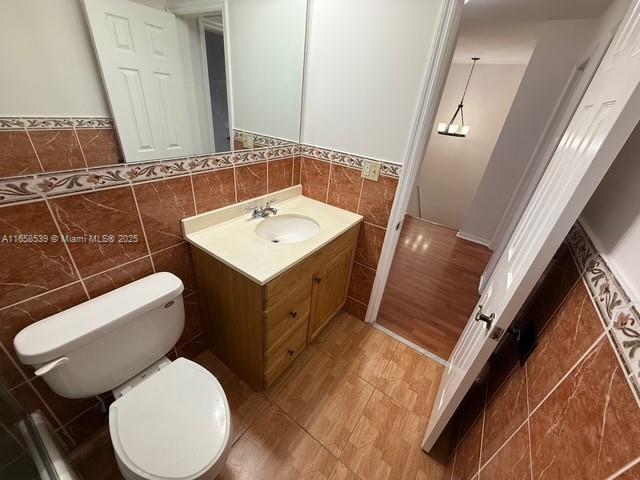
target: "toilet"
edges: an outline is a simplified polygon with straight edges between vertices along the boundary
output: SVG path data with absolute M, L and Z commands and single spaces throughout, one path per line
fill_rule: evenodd
M 14 346 L 20 361 L 35 368 L 35 374 L 40 377 L 59 395 L 73 399 L 91 397 L 111 390 L 116 398 L 109 408 L 109 429 L 116 458 L 121 474 L 128 480 L 213 479 L 220 473 L 228 456 L 231 440 L 231 414 L 224 390 L 214 375 L 198 364 L 182 357 L 171 362 L 166 356 L 182 334 L 185 318 L 182 294 L 184 288 L 180 279 L 169 272 L 160 272 L 136 281 L 28 326 L 15 337 Z

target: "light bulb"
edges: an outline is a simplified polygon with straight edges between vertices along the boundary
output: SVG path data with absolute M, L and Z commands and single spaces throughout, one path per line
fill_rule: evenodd
M 448 128 L 448 133 L 455 134 L 458 129 L 458 125 L 456 124 L 450 124 Z
M 467 135 L 468 134 L 470 130 L 470 126 L 466 125 L 464 127 L 463 125 L 460 133 L 463 135 Z
M 437 129 L 438 132 L 446 132 L 447 130 L 447 123 L 439 123 Z

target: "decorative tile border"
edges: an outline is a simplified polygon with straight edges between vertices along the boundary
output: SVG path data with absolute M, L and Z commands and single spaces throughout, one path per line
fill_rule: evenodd
M 234 141 L 242 141 L 248 136 L 253 138 L 253 148 L 270 147 L 275 147 L 289 145 L 296 143 L 294 142 L 276 137 L 264 135 L 237 129 L 233 130 Z
M 183 157 L 158 161 L 142 162 L 60 172 L 47 173 L 0 179 L 0 205 L 26 201 L 41 198 L 112 187 L 124 184 L 151 181 L 177 176 L 262 162 L 279 159 L 289 158 L 299 153 L 299 145 L 290 145 L 283 147 L 278 147 L 190 157 Z
M 113 128 L 113 119 L 106 117 L 13 117 L 0 117 L 0 130 L 43 129 L 69 129 L 73 128 L 80 129 L 107 128 Z
M 640 314 L 637 308 L 625 291 L 580 224 L 576 223 L 572 228 L 567 238 L 570 250 L 579 269 L 583 271 L 583 277 L 608 333 L 622 360 L 623 364 L 636 391 L 640 396 Z
M 397 178 L 401 175 L 402 165 L 378 160 L 342 152 L 309 145 L 300 145 L 300 154 L 312 158 L 319 160 L 337 164 L 357 169 L 361 169 L 364 160 L 371 160 L 381 162 L 381 175 Z

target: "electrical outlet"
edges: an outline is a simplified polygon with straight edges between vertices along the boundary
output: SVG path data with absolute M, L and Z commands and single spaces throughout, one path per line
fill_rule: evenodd
M 244 133 L 246 134 L 243 134 L 243 147 L 247 149 L 252 149 L 253 147 L 253 135 Z
M 368 160 L 363 160 L 362 171 L 362 177 L 373 181 L 378 181 L 381 167 L 381 163 L 376 161 Z

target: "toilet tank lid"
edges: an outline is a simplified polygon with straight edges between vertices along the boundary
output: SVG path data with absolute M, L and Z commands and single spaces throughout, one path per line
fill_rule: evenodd
M 14 346 L 18 357 L 22 363 L 29 365 L 45 363 L 58 358 L 78 347 L 114 329 L 127 322 L 148 312 L 181 294 L 184 288 L 181 280 L 176 276 L 168 272 L 159 272 L 128 284 L 66 310 L 29 325 L 18 333 L 14 339 Z

